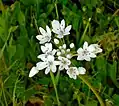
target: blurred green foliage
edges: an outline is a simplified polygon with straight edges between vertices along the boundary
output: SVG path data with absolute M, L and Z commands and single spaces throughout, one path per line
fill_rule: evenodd
M 59 20 L 65 19 L 67 24 L 72 24 L 72 29 L 71 34 L 67 38 L 67 44 L 69 44 L 69 41 L 74 42 L 77 49 L 80 45 L 80 41 L 83 34 L 89 18 L 91 18 L 91 21 L 84 37 L 83 41 L 87 41 L 90 43 L 94 43 L 98 42 L 103 49 L 103 53 L 97 57 L 97 59 L 90 62 L 83 62 L 82 66 L 86 67 L 87 71 L 86 77 L 99 93 L 107 106 L 119 106 L 119 9 L 119 1 L 117 0 L 111 1 L 113 0 L 22 0 L 16 1 L 10 6 L 5 5 L 0 1 L 0 56 L 0 106 L 6 106 L 10 105 L 17 106 L 25 106 L 25 104 L 30 104 L 32 105 L 36 103 L 40 105 L 49 106 L 53 106 L 57 105 L 54 89 L 49 75 L 46 76 L 43 71 L 40 71 L 39 74 L 32 78 L 28 78 L 29 71 L 34 64 L 38 61 L 37 56 L 40 52 L 38 41 L 36 40 L 36 36 L 39 32 L 38 31 L 38 27 L 45 27 L 47 24 L 51 26 L 51 22 L 53 19 L 57 19 L 59 14 Z M 97 106 L 99 105 L 98 101 L 95 96 L 84 82 L 78 79 L 76 80 L 69 79 L 65 74 L 61 74 L 58 85 L 57 85 L 59 96 L 61 102 L 61 106 Z M 82 63 L 76 63 L 78 66 Z M 56 13 L 58 9 L 58 14 Z

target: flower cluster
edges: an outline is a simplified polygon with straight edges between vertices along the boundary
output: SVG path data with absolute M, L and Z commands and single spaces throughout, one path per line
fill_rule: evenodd
M 82 67 L 76 67 L 72 65 L 71 59 L 75 56 L 77 56 L 77 60 L 84 60 L 89 61 L 92 59 L 90 58 L 95 58 L 97 53 L 103 52 L 102 51 L 98 44 L 92 44 L 88 46 L 88 43 L 84 41 L 83 48 L 79 48 L 75 53 L 74 47 L 75 47 L 74 43 L 71 43 L 68 48 L 64 41 L 64 38 L 65 36 L 70 34 L 71 26 L 72 25 L 70 25 L 65 28 L 65 20 L 62 20 L 61 23 L 57 20 L 53 20 L 52 23 L 52 31 L 51 30 L 48 26 L 46 26 L 46 30 L 40 27 L 39 30 L 41 34 L 36 36 L 36 37 L 39 41 L 40 45 L 41 43 L 41 48 L 42 54 L 38 55 L 38 57 L 36 57 L 40 59 L 40 61 L 35 65 L 37 66 L 32 67 L 32 68 L 29 74 L 29 77 L 32 77 L 40 71 L 38 70 L 44 70 L 45 68 L 45 74 L 48 74 L 51 70 L 54 74 L 57 70 L 61 71 L 66 70 L 66 72 L 69 76 L 71 78 L 76 79 L 78 74 L 84 74 L 86 73 L 86 69 Z M 52 39 L 52 33 L 50 32 L 53 32 L 55 35 Z

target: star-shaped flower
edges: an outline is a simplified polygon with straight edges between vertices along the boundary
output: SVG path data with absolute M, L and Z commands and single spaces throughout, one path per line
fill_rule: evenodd
M 65 20 L 63 19 L 60 24 L 58 20 L 53 20 L 52 23 L 52 27 L 53 27 L 52 31 L 59 36 L 56 37 L 60 38 L 62 38 L 66 35 L 69 35 L 71 33 L 69 32 L 71 29 L 71 25 L 70 25 L 65 28 Z
M 67 71 L 66 73 L 68 74 L 70 78 L 76 79 L 77 77 L 78 74 L 79 76 L 79 72 L 77 68 L 78 67 L 70 67 Z
M 40 71 L 38 70 L 42 70 L 45 69 L 45 74 L 48 74 L 51 70 L 54 74 L 55 73 L 57 69 L 56 70 L 56 66 L 60 64 L 60 61 L 58 61 L 54 60 L 54 56 L 49 55 L 47 58 L 47 61 L 38 62 L 36 65 L 36 67 L 32 67 L 32 68 L 29 74 L 29 77 L 33 77 L 35 75 Z
M 71 61 L 64 57 L 59 56 L 58 58 L 61 62 L 59 68 L 59 70 L 67 69 L 66 70 L 68 69 L 70 64 L 71 64 Z
M 90 61 L 92 59 L 90 58 L 95 58 L 96 56 L 96 55 L 93 51 L 92 53 L 92 49 L 90 46 L 89 47 L 87 42 L 84 42 L 83 48 L 79 48 L 77 51 L 78 55 L 77 60 L 83 60 Z
M 50 42 L 51 38 L 51 31 L 49 27 L 47 25 L 46 27 L 46 31 L 42 28 L 41 27 L 39 28 L 41 35 L 37 35 L 36 37 L 40 42 L 40 44 L 43 44 L 47 42 Z
M 47 43 L 43 46 L 41 46 L 41 49 L 44 54 L 42 54 L 38 55 L 38 59 L 39 57 L 42 61 L 46 61 L 48 56 L 50 55 L 54 56 L 56 52 L 56 50 L 54 48 L 52 51 L 52 44 L 51 43 Z

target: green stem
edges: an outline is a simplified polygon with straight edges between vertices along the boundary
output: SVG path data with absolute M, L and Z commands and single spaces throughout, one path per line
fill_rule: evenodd
M 93 87 L 83 76 L 79 75 L 78 77 L 90 88 L 97 98 L 100 104 L 100 106 L 105 106 L 105 105 L 102 99 L 99 95 L 98 93 Z
M 83 41 L 85 36 L 90 23 L 91 19 L 90 17 L 89 20 L 86 26 L 82 36 L 81 37 L 79 45 L 80 44 L 81 45 Z
M 2 82 L 1 87 L 2 85 L 2 90 L 5 103 L 6 106 L 8 106 L 5 94 L 3 84 Z
M 58 70 L 56 77 L 56 81 L 55 82 L 57 86 L 58 83 L 60 74 L 60 70 Z
M 13 106 L 16 106 L 15 95 L 17 85 L 18 81 L 18 80 L 17 78 L 14 86 L 13 95 Z M 19 78 L 19 77 L 18 76 L 18 78 Z
M 57 0 L 56 0 L 55 5 L 55 7 L 57 19 L 59 19 L 58 11 L 57 6 Z
M 52 80 L 55 91 L 57 101 L 58 105 L 59 106 L 60 106 L 60 103 L 57 90 L 55 81 L 54 74 L 53 75 L 52 71 L 50 71 L 51 80 Z

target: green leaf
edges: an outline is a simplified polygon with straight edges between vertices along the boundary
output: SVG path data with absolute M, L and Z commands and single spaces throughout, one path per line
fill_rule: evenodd
M 9 34 L 15 31 L 18 27 L 19 26 L 11 26 L 9 29 Z
M 98 102 L 94 100 L 90 100 L 92 101 L 87 101 L 89 102 L 85 105 L 88 106 L 98 106 Z
M 38 83 L 40 84 L 47 85 L 49 84 L 50 80 L 50 79 L 46 77 L 42 77 L 44 78 L 39 79 Z
M 11 58 L 15 55 L 16 51 L 16 45 L 11 45 L 6 49 L 8 49 L 7 52 L 8 50 L 9 60 L 11 60 Z
M 115 94 L 114 94 L 112 98 L 114 99 L 115 106 L 119 106 L 119 95 Z
M 19 0 L 25 5 L 32 5 L 37 4 L 38 0 Z
M 106 83 L 107 69 L 107 62 L 105 58 L 103 57 L 97 57 L 96 62 L 96 68 L 99 73 L 100 73 L 100 79 L 105 83 Z
M 117 72 L 117 62 L 115 61 L 114 60 L 113 64 L 108 63 L 108 69 L 109 75 L 111 79 L 116 86 L 118 89 L 119 87 L 119 83 L 118 83 L 116 78 Z
M 25 25 L 25 17 L 22 11 L 20 11 L 20 13 L 18 15 L 18 21 L 20 25 Z

